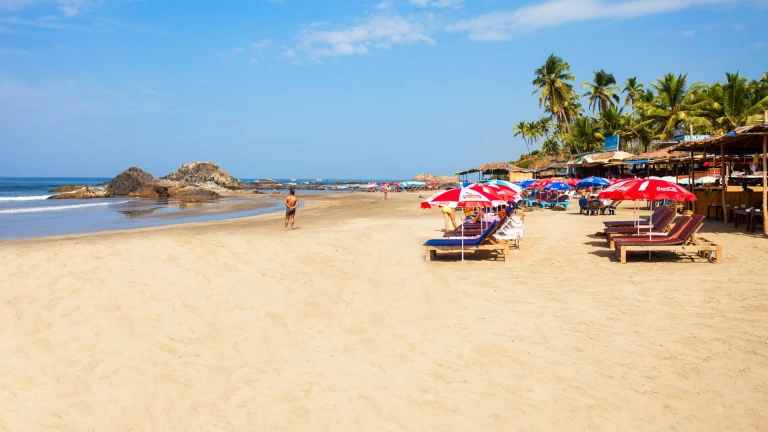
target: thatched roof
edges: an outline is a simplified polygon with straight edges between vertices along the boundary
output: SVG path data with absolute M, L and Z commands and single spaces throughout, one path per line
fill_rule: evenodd
M 505 162 L 490 162 L 475 168 L 476 171 L 487 172 L 526 172 L 526 170 L 522 168 L 516 166 Z
M 684 142 L 673 147 L 672 150 L 701 151 L 709 150 L 717 152 L 722 144 L 724 152 L 762 153 L 763 138 L 768 136 L 768 124 L 759 124 L 757 125 L 745 126 L 737 128 L 734 131 L 724 135 L 693 141 Z
M 683 158 L 688 156 L 687 152 L 676 151 L 672 151 L 668 148 L 656 150 L 644 153 L 638 155 L 634 155 L 624 160 L 628 162 L 635 160 L 649 160 L 653 161 Z
M 613 161 L 620 161 L 635 156 L 634 154 L 618 151 L 611 151 L 609 152 L 604 152 L 585 154 L 574 157 L 566 163 L 569 165 L 578 165 L 585 164 L 589 165 L 604 164 Z
M 464 171 L 458 172 L 454 174 L 461 175 L 475 172 L 492 173 L 508 173 L 512 172 L 516 173 L 523 172 L 528 172 L 527 170 L 505 162 L 490 162 L 480 166 Z

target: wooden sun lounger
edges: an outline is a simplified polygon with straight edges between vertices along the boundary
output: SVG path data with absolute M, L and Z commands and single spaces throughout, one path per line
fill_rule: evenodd
M 509 242 L 505 241 L 500 241 L 493 238 L 492 234 L 497 230 L 500 225 L 499 223 L 494 223 L 478 237 L 463 238 L 463 246 L 461 238 L 442 239 L 433 239 L 424 243 L 426 254 L 425 260 L 429 262 L 436 257 L 438 251 L 443 252 L 461 252 L 463 247 L 464 253 L 482 250 L 494 251 L 498 254 L 502 254 L 506 263 L 510 258 L 510 251 Z
M 628 226 L 633 228 L 638 221 L 631 220 L 629 221 L 611 221 L 603 222 L 606 228 L 617 227 L 624 227 Z M 662 206 L 657 208 L 651 216 L 655 220 L 663 214 L 668 211 L 673 211 L 667 207 Z M 641 221 L 641 225 L 649 225 L 648 216 L 641 216 L 641 218 L 645 218 L 645 220 Z
M 669 251 L 681 254 L 697 254 L 720 265 L 723 257 L 722 247 L 696 235 L 703 224 L 704 215 L 696 215 L 691 217 L 684 216 L 674 227 L 669 236 L 656 238 L 625 238 L 617 239 L 615 248 L 617 257 L 622 264 L 626 264 L 626 258 L 627 252 L 642 252 Z
M 613 227 L 605 228 L 604 232 L 610 248 L 614 248 L 616 239 L 628 236 L 665 236 L 670 229 L 675 216 L 674 212 L 670 210 L 661 214 L 658 218 L 654 220 L 652 225 L 629 227 Z

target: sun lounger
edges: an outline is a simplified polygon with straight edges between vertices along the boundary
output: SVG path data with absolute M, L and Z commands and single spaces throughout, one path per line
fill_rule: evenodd
M 612 221 L 608 222 L 604 222 L 604 227 L 624 227 L 628 226 L 633 227 L 639 222 L 637 221 Z M 655 221 L 659 217 L 664 213 L 672 210 L 667 207 L 659 207 L 652 213 L 652 217 Z M 649 222 L 647 221 L 644 223 L 641 221 L 640 225 L 649 225 Z
M 661 213 L 661 215 L 654 219 L 652 225 L 628 227 L 615 227 L 605 228 L 604 232 L 611 248 L 614 248 L 614 241 L 618 238 L 625 236 L 641 235 L 643 236 L 651 234 L 654 235 L 667 235 L 666 232 L 675 217 L 675 212 L 671 211 Z
M 620 202 L 621 201 L 615 200 L 609 204 L 605 207 L 605 211 L 610 215 L 614 215 L 616 211 L 617 207 Z
M 722 247 L 696 235 L 703 224 L 704 215 L 695 215 L 691 217 L 685 216 L 680 218 L 667 236 L 650 237 L 638 236 L 619 238 L 615 240 L 615 251 L 620 263 L 625 264 L 627 252 L 638 251 L 644 252 L 663 251 L 670 251 L 685 254 L 695 253 L 713 262 L 720 264 L 722 260 Z
M 509 243 L 505 241 L 498 241 L 491 236 L 499 227 L 499 223 L 493 222 L 480 236 L 465 238 L 433 239 L 428 241 L 424 244 L 426 251 L 426 261 L 428 262 L 435 258 L 438 251 L 445 252 L 475 252 L 481 250 L 488 250 L 503 254 L 504 261 L 509 261 L 510 253 Z

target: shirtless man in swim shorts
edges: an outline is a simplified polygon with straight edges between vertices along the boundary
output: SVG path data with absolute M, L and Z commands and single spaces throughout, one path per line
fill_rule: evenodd
M 295 190 L 291 189 L 288 196 L 286 197 L 284 202 L 286 207 L 285 226 L 285 230 L 293 229 L 294 221 L 296 210 L 299 205 L 299 201 L 295 194 Z M 290 223 L 290 228 L 288 227 Z

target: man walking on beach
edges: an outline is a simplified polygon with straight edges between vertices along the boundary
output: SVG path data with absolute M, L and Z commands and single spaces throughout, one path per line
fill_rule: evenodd
M 295 195 L 295 191 L 292 189 L 290 189 L 289 194 L 285 199 L 284 203 L 286 207 L 285 226 L 285 230 L 293 229 L 295 213 L 297 208 L 299 204 L 299 200 Z M 288 227 L 290 223 L 290 228 Z

